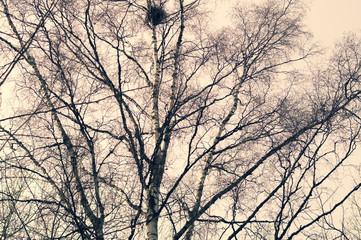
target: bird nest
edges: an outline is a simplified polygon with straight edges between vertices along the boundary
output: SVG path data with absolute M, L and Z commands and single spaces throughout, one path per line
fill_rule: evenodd
M 152 6 L 148 9 L 146 19 L 147 23 L 151 25 L 156 26 L 160 24 L 164 24 L 167 17 L 167 15 L 165 11 L 161 6 L 155 5 L 153 6 Z

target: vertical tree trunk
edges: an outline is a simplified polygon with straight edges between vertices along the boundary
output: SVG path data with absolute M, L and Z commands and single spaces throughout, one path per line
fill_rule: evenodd
M 98 220 L 96 224 L 93 223 L 95 231 L 96 236 L 96 240 L 104 240 L 104 234 L 103 230 L 104 220 L 102 218 L 98 218 Z
M 156 215 L 159 209 L 159 199 L 158 188 L 157 190 L 155 186 L 150 186 L 148 190 L 147 191 L 147 240 L 157 240 L 158 238 L 158 216 Z
M 158 98 L 159 94 L 160 76 L 160 66 L 158 56 L 157 37 L 155 27 L 151 23 L 152 34 L 153 56 L 153 61 L 155 68 L 153 84 L 152 91 L 152 113 L 151 115 L 153 124 L 152 129 L 154 141 L 154 150 L 152 162 L 150 165 L 150 173 L 149 182 L 148 186 L 146 190 L 147 198 L 147 211 L 146 215 L 147 235 L 147 240 L 158 240 L 158 215 L 157 215 L 159 208 L 159 188 L 163 173 L 160 161 L 160 156 L 159 151 L 160 146 L 159 141 L 160 136 L 159 117 Z M 155 3 L 150 0 L 147 1 L 148 10 Z
M 147 212 L 146 216 L 147 222 L 147 240 L 158 240 L 159 201 L 159 193 L 165 166 L 166 156 L 171 136 L 170 121 L 168 123 L 165 127 L 164 135 L 161 139 L 161 133 L 159 119 L 159 110 L 158 103 L 159 99 L 160 77 L 160 72 L 161 72 L 159 59 L 158 55 L 157 38 L 155 26 L 151 25 L 152 31 L 153 59 L 153 63 L 155 67 L 154 80 L 152 87 L 152 117 L 154 142 L 155 150 L 154 148 L 153 160 L 150 167 L 150 175 L 148 188 L 146 189 L 147 197 Z M 180 31 L 176 46 L 174 58 L 174 65 L 171 88 L 171 95 L 169 103 L 169 109 L 172 109 L 175 101 L 176 88 L 176 84 L 178 77 L 179 54 L 182 41 L 184 27 L 183 0 L 179 0 L 180 8 Z M 148 0 L 147 4 L 149 9 L 152 4 L 154 5 L 154 1 Z M 172 115 L 172 110 L 168 113 L 168 114 Z

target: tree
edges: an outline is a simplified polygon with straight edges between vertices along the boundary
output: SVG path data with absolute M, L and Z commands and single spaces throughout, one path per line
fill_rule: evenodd
M 14 96 L 19 104 L 13 111 L 3 111 L 0 127 L 1 135 L 1 161 L 2 181 L 13 188 L 1 188 L 1 204 L 12 206 L 1 221 L 2 237 L 60 239 L 289 239 L 308 236 L 361 186 L 357 183 L 340 198 L 336 193 L 335 177 L 346 164 L 359 139 L 360 39 L 352 34 L 335 48 L 333 57 L 308 72 L 301 72 L 302 64 L 316 53 L 302 24 L 304 9 L 301 0 L 267 1 L 259 5 L 249 5 L 235 8 L 234 25 L 214 32 L 208 30 L 205 6 L 198 0 L 157 1 L 147 0 L 64 0 L 50 1 L 0 0 L 2 8 L 1 52 L 3 57 L 1 85 L 13 80 L 16 84 Z M 6 224 L 15 212 L 17 221 L 11 229 Z

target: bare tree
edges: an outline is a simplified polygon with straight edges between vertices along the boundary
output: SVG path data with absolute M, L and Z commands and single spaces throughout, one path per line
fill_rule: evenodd
M 296 69 L 317 51 L 309 43 L 310 36 L 303 28 L 304 7 L 299 0 L 267 1 L 261 4 L 235 7 L 234 24 L 215 32 L 207 31 L 210 19 L 206 12 L 205 3 L 199 0 L 156 1 L 152 0 L 62 0 L 50 1 L 0 0 L 2 8 L 1 52 L 3 56 L 1 82 L 5 86 L 8 81 L 15 81 L 14 101 L 21 103 L 12 111 L 4 111 L 0 121 L 2 186 L 0 196 L 1 204 L 9 206 L 1 221 L 2 238 L 89 239 L 290 239 L 308 235 L 323 224 L 361 185 L 357 183 L 340 198 L 334 181 L 354 150 L 359 140 L 360 40 L 357 36 L 350 36 L 337 46 L 331 59 L 305 72 Z M 9 224 L 16 214 L 17 221 Z

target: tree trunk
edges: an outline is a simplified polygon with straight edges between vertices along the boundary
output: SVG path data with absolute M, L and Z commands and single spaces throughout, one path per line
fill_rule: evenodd
M 147 223 L 146 221 L 147 229 L 147 240 L 157 240 L 158 238 L 158 216 L 156 215 L 159 209 L 159 201 L 158 196 L 159 198 L 158 189 L 154 186 L 150 186 L 148 190 L 147 191 Z
M 103 230 L 104 220 L 100 218 L 98 218 L 98 222 L 95 224 L 94 225 L 95 232 L 96 236 L 96 240 L 104 240 L 104 234 Z

